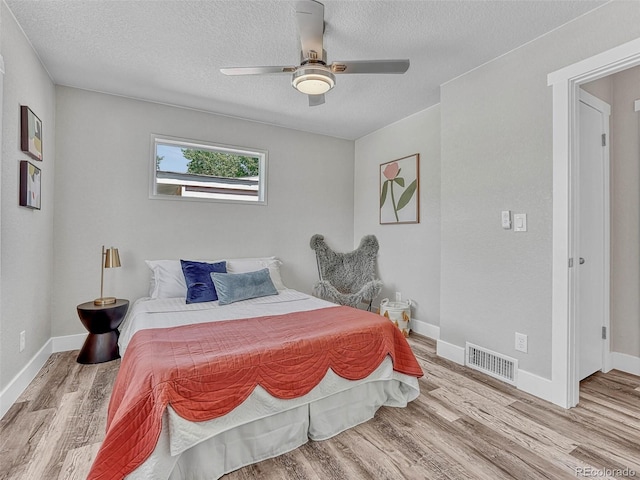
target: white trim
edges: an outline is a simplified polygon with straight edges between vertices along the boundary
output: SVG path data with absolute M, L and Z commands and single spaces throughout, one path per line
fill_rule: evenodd
M 465 365 L 465 348 L 454 345 L 444 341 L 438 338 L 437 343 L 437 347 L 436 351 L 437 355 L 461 365 Z
M 590 78 L 585 81 L 589 81 L 601 78 L 615 72 L 624 70 L 637 65 L 637 60 L 640 53 L 640 38 L 639 38 L 613 48 L 609 50 L 593 56 L 553 72 L 549 74 L 547 78 L 549 87 L 566 81 L 587 75 L 595 78 Z
M 518 371 L 517 384 L 518 389 L 547 401 L 553 402 L 553 385 L 551 380 L 544 378 L 521 369 Z
M 640 112 L 640 100 L 636 100 L 634 103 L 634 111 L 638 112 L 639 110 Z
M 50 338 L 43 346 L 22 369 L 8 384 L 0 393 L 0 417 L 4 416 L 9 409 L 31 382 L 45 364 L 52 352 L 52 341 Z
M 574 208 L 575 180 L 571 174 L 576 161 L 577 129 L 578 89 L 580 84 L 597 79 L 640 64 L 640 38 L 614 48 L 551 73 L 547 77 L 549 85 L 553 87 L 553 223 L 552 306 L 552 402 L 566 408 L 577 405 L 579 397 L 579 384 L 575 370 L 576 365 L 575 350 L 575 282 L 574 269 L 568 267 L 568 262 L 576 250 L 576 239 L 574 234 L 576 230 L 575 215 L 570 215 Z
M 610 354 L 611 360 L 611 369 L 615 369 L 631 374 L 635 375 L 640 376 L 640 357 L 636 357 L 631 355 L 626 354 L 617 352 L 613 352 Z
M 440 327 L 417 319 L 411 319 L 411 330 L 421 335 L 437 340 L 440 338 Z
M 580 88 L 579 91 L 579 100 L 591 106 L 601 112 L 606 116 L 610 116 L 611 112 L 611 106 L 607 103 L 599 98 Z
M 66 336 L 50 338 L 42 347 L 0 393 L 0 418 L 3 417 L 37 375 L 46 363 L 52 353 L 79 349 L 82 345 L 87 335 L 88 334 L 79 334 Z
M 83 334 L 69 335 L 68 336 L 52 337 L 52 353 L 63 352 L 65 351 L 78 350 L 83 346 L 84 342 L 87 337 L 88 333 Z
M 0 55 L 0 75 L 4 75 L 5 73 L 5 65 L 4 60 L 2 55 Z

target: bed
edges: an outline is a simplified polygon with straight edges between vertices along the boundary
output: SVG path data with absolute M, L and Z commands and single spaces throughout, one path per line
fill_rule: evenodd
M 276 293 L 224 303 L 223 299 L 185 304 L 184 284 L 173 260 L 149 264 L 152 271 L 150 296 L 136 300 L 122 325 L 119 340 L 122 361 L 110 403 L 106 436 L 89 475 L 88 479 L 138 479 L 177 480 L 214 479 L 249 464 L 286 453 L 311 440 L 324 440 L 373 417 L 380 405 L 403 407 L 419 395 L 418 379 L 423 374 L 402 333 L 390 321 L 372 313 L 336 305 L 283 286 L 276 258 L 226 260 L 228 277 L 240 278 L 242 274 L 252 275 L 256 268 L 267 271 Z

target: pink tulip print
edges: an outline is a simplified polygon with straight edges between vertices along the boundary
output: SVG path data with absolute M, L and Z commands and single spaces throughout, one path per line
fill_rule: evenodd
M 383 172 L 384 176 L 389 180 L 392 180 L 397 177 L 398 173 L 399 173 L 400 169 L 397 163 L 398 162 L 392 162 L 386 166 Z
M 384 181 L 381 185 L 380 208 L 381 210 L 386 203 L 389 196 L 395 220 L 395 224 L 401 221 L 398 212 L 407 206 L 414 196 L 417 189 L 418 176 L 417 173 L 417 155 L 388 163 L 381 166 L 382 170 L 381 182 L 384 176 Z M 410 171 L 408 180 L 410 183 L 405 187 L 405 176 L 400 176 L 402 169 L 399 162 L 408 161 L 403 165 L 410 167 L 411 165 L 410 160 L 416 157 L 415 171 Z M 397 193 L 399 193 L 399 197 L 397 199 Z M 397 188 L 402 189 L 398 192 Z

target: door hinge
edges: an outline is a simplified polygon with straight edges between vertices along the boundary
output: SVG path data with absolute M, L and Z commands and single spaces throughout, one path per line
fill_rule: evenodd
M 606 134 L 603 133 L 602 136 L 602 145 L 603 147 L 607 145 L 606 142 Z
M 569 268 L 573 267 L 573 258 L 569 258 L 568 264 Z
M 602 328 L 602 339 L 606 339 L 607 337 L 607 328 L 608 327 L 604 326 Z

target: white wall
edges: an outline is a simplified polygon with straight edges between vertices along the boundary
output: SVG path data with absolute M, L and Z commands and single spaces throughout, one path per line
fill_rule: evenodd
M 101 244 L 118 246 L 123 267 L 105 271 L 105 294 L 133 300 L 147 294 L 149 274 L 144 259 L 215 259 L 235 257 L 276 255 L 283 260 L 282 279 L 290 287 L 309 292 L 317 278 L 315 259 L 308 240 L 315 233 L 323 233 L 340 248 L 350 248 L 353 243 L 353 168 L 354 142 L 201 112 L 64 87 L 57 87 L 57 144 L 55 224 L 55 277 L 53 309 L 53 336 L 85 332 L 75 313 L 76 305 L 99 296 Z M 268 206 L 223 203 L 152 200 L 148 198 L 149 165 L 151 160 L 150 139 L 152 133 L 268 150 Z
M 612 75 L 612 79 L 611 152 L 611 290 L 611 351 L 633 356 L 640 357 L 640 132 L 638 119 L 640 114 L 634 110 L 634 101 L 640 99 L 640 66 Z
M 440 321 L 440 106 L 436 105 L 357 140 L 355 146 L 354 244 L 355 248 L 361 237 L 368 234 L 376 234 L 380 244 L 378 263 L 379 276 L 384 283 L 384 288 L 376 303 L 386 296 L 393 301 L 396 290 L 401 292 L 404 299 L 410 298 L 416 303 L 412 313 L 414 319 L 438 326 Z M 420 153 L 420 224 L 379 225 L 379 165 L 415 153 Z
M 51 336 L 51 305 L 53 277 L 52 263 L 53 243 L 53 233 L 55 145 L 55 93 L 53 84 L 3 1 L 2 4 L 1 52 L 5 65 L 3 100 L 2 161 L 0 191 L 1 206 L 0 243 L 0 261 L 2 268 L 0 287 L 2 302 L 0 306 L 0 391 L 19 372 Z M 30 160 L 42 170 L 42 210 L 36 211 L 18 206 L 19 190 L 19 161 L 30 158 L 20 150 L 20 105 L 28 105 L 41 120 L 43 127 L 43 161 Z M 19 353 L 19 333 L 26 330 L 26 349 Z
M 552 157 L 552 92 L 546 81 L 547 74 L 640 36 L 640 9 L 637 2 L 611 2 L 595 11 L 444 85 L 441 90 L 442 138 L 442 226 L 441 339 L 459 348 L 469 341 L 518 358 L 522 369 L 548 379 L 551 374 Z M 528 233 L 517 233 L 503 230 L 500 225 L 500 210 L 528 213 Z M 514 332 L 520 332 L 529 335 L 529 354 L 515 352 Z

